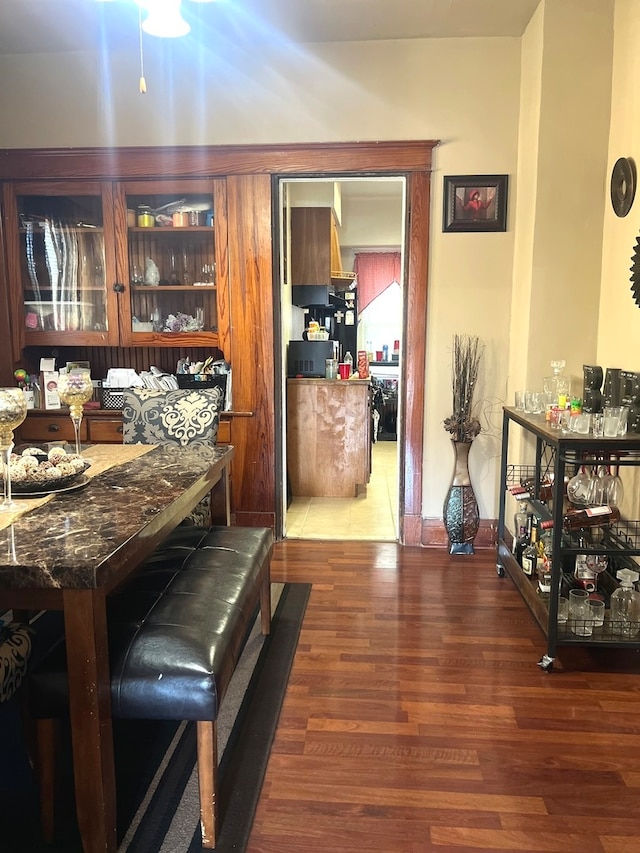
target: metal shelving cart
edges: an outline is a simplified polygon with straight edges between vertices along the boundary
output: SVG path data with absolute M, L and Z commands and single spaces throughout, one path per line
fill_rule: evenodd
M 572 632 L 569 623 L 557 623 L 558 597 L 571 586 L 572 569 L 577 555 L 585 553 L 585 543 L 563 530 L 565 476 L 571 476 L 582 466 L 595 466 L 614 456 L 619 467 L 640 466 L 640 433 L 631 433 L 615 438 L 596 438 L 549 427 L 542 415 L 529 415 L 510 407 L 503 407 L 503 418 L 497 550 L 497 571 L 499 576 L 509 575 L 547 638 L 547 650 L 538 664 L 546 671 L 552 671 L 558 645 L 590 645 L 640 648 L 640 634 L 631 638 L 616 636 L 609 618 L 589 636 L 579 636 Z M 511 550 L 511 537 L 505 525 L 506 501 L 510 486 L 518 483 L 523 475 L 531 475 L 535 484 L 534 493 L 527 500 L 531 510 L 541 518 L 553 520 L 551 592 L 546 595 L 540 594 L 537 579 L 525 575 Z M 626 567 L 640 568 L 632 558 L 640 558 L 640 521 L 621 520 L 600 528 L 601 535 L 598 541 L 587 546 L 590 553 L 608 556 L 608 568 L 599 577 L 599 587 L 606 597 L 618 586 L 616 570 Z M 511 425 L 517 425 L 535 438 L 535 463 L 530 466 L 509 464 L 509 438 Z M 552 481 L 552 500 L 544 503 L 538 499 L 540 483 L 547 477 Z

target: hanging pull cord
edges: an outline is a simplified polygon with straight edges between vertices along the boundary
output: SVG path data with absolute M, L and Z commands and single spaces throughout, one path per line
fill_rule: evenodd
M 144 73 L 143 37 L 142 22 L 142 9 L 140 5 L 138 8 L 139 16 L 139 45 L 140 65 L 139 94 L 146 94 L 147 88 Z

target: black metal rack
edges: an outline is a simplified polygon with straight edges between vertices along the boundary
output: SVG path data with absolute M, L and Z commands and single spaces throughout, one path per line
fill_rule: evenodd
M 616 635 L 609 619 L 589 637 L 578 636 L 570 630 L 567 624 L 557 622 L 558 598 L 560 591 L 569 588 L 571 573 L 564 570 L 577 554 L 584 553 L 585 545 L 563 530 L 563 500 L 565 476 L 572 476 L 581 465 L 599 465 L 604 457 L 615 455 L 618 467 L 640 466 L 640 433 L 631 433 L 617 438 L 598 438 L 552 428 L 545 422 L 543 415 L 529 415 L 510 407 L 503 407 L 503 418 L 499 509 L 497 539 L 497 571 L 499 576 L 509 575 L 528 606 L 547 639 L 547 650 L 539 662 L 540 667 L 551 672 L 558 645 L 596 645 L 640 648 L 640 635 L 627 639 Z M 518 483 L 523 476 L 532 477 L 537 488 L 547 474 L 553 483 L 553 496 L 550 504 L 539 502 L 535 493 L 527 500 L 533 511 L 542 518 L 553 519 L 553 551 L 551 592 L 546 596 L 540 594 L 536 578 L 525 575 L 511 551 L 509 535 L 505 525 L 506 497 L 510 486 Z M 617 522 L 606 529 L 600 542 L 589 545 L 589 552 L 596 554 L 606 554 L 609 558 L 609 568 L 600 579 L 607 595 L 617 587 L 615 572 L 625 566 L 639 567 L 632 557 L 640 557 L 640 521 L 627 520 Z M 535 438 L 535 463 L 531 465 L 514 465 L 508 463 L 510 428 L 511 424 L 517 425 Z

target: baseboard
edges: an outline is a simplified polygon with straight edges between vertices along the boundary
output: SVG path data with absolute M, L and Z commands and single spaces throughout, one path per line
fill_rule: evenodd
M 421 544 L 426 547 L 435 547 L 448 548 L 449 542 L 445 527 L 442 519 L 438 518 L 422 519 Z M 497 520 L 487 519 L 480 520 L 480 525 L 473 544 L 475 549 L 495 549 L 497 544 Z

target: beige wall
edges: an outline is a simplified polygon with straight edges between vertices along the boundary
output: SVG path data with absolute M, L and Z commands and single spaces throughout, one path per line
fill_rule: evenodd
M 596 364 L 640 372 L 640 308 L 634 302 L 631 294 L 630 271 L 632 253 L 639 233 L 640 209 L 640 195 L 637 194 L 629 215 L 623 218 L 616 216 L 609 201 L 609 186 L 605 190 L 602 275 Z M 615 47 L 613 69 L 612 105 L 607 168 L 608 176 L 618 157 L 631 157 L 640 165 L 640 4 L 635 0 L 617 0 L 615 15 Z
M 12 57 L 0 59 L 0 147 L 249 143 L 375 139 L 440 139 L 434 157 L 425 426 L 424 515 L 438 518 L 451 472 L 449 442 L 441 422 L 450 412 L 449 348 L 453 332 L 478 334 L 487 345 L 480 390 L 485 428 L 470 457 L 482 517 L 495 516 L 501 406 L 517 383 L 542 381 L 549 358 L 566 356 L 574 375 L 586 359 L 635 368 L 640 312 L 629 299 L 628 261 L 637 230 L 633 215 L 620 221 L 605 207 L 607 171 L 617 156 L 633 155 L 640 135 L 638 54 L 640 14 L 636 0 L 617 0 L 613 111 L 607 161 L 613 0 L 543 0 L 524 38 L 387 41 L 270 48 L 259 51 L 182 57 L 174 44 L 163 57 L 146 52 L 147 96 L 139 96 L 137 56 L 123 55 L 104 62 L 86 55 Z M 443 174 L 509 174 L 511 180 L 507 233 L 442 234 Z M 601 266 L 603 300 L 598 306 Z

